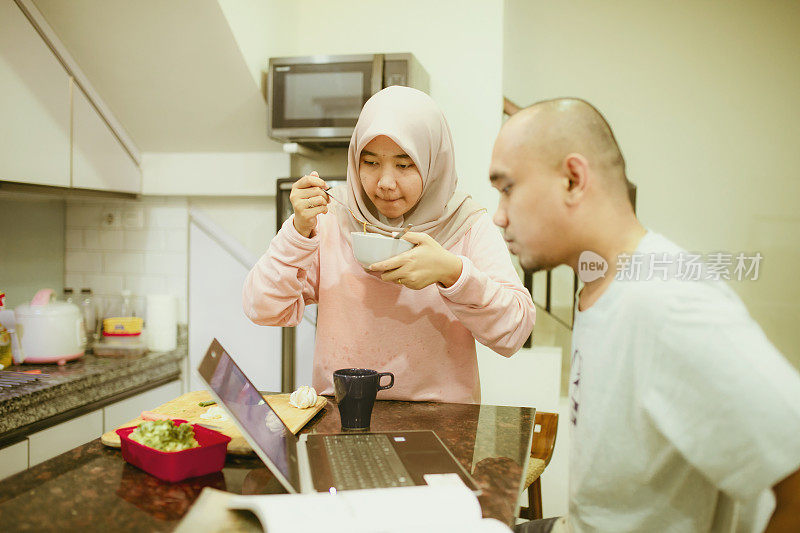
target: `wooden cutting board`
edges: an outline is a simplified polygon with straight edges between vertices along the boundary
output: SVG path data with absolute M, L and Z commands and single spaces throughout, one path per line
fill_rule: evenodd
M 187 393 L 156 408 L 151 411 L 176 419 L 184 419 L 191 423 L 196 423 L 218 427 L 217 431 L 231 437 L 232 441 L 228 445 L 227 450 L 229 454 L 242 455 L 253 454 L 252 449 L 231 419 L 225 421 L 215 420 L 205 420 L 199 417 L 214 405 L 200 408 L 199 403 L 212 400 L 210 393 L 204 390 Z M 325 397 L 319 396 L 315 406 L 305 409 L 300 409 L 289 405 L 289 394 L 279 394 L 275 395 L 265 395 L 264 398 L 287 426 L 295 434 L 325 406 L 327 402 Z M 120 447 L 120 438 L 113 430 L 102 435 L 101 442 L 105 445 L 111 447 Z M 118 428 L 135 426 L 144 421 L 139 417 L 122 425 Z

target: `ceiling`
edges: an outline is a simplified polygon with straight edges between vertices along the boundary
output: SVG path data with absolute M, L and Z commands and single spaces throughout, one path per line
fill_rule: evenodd
M 270 140 L 266 133 L 266 106 L 257 83 L 249 70 L 226 19 L 216 0 L 33 0 L 36 5 L 103 100 L 143 152 L 224 152 L 279 151 L 280 145 Z

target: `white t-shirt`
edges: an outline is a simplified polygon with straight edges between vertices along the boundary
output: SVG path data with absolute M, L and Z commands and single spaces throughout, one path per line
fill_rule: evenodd
M 765 336 L 736 295 L 724 282 L 684 281 L 671 276 L 665 281 L 658 275 L 647 281 L 648 269 L 643 267 L 638 282 L 615 279 L 594 305 L 575 316 L 570 388 L 571 424 L 569 523 L 574 531 L 720 532 L 762 531 L 775 507 L 771 487 L 800 467 L 800 376 Z M 660 235 L 648 231 L 636 250 L 642 254 L 678 254 L 684 251 Z

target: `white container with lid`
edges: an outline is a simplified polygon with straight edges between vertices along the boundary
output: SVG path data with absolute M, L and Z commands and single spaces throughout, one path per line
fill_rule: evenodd
M 61 365 L 68 361 L 83 356 L 86 341 L 84 331 L 83 318 L 78 307 L 71 303 L 51 301 L 53 291 L 49 289 L 41 289 L 29 304 L 23 304 L 15 308 L 16 329 L 25 363 L 57 363 Z

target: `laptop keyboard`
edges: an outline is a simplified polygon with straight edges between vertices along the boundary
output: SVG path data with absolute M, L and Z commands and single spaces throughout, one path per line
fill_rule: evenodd
M 339 490 L 408 486 L 414 485 L 410 475 L 402 463 L 386 434 L 364 434 L 343 436 L 335 435 L 325 436 L 324 441 L 326 451 L 335 484 Z

